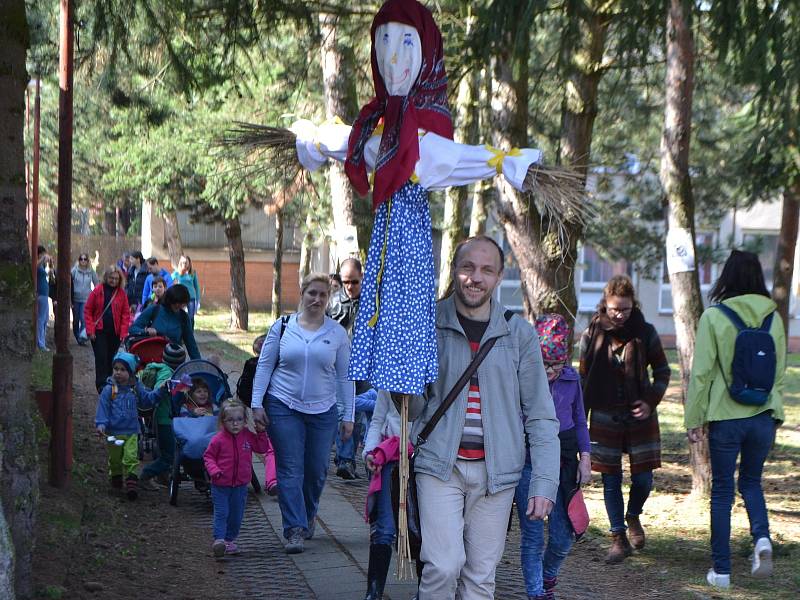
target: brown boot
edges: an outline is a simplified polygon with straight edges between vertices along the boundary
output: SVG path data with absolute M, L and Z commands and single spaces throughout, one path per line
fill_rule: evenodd
M 625 532 L 612 532 L 612 544 L 608 552 L 605 560 L 606 564 L 619 564 L 627 557 L 631 556 L 633 551 Z
M 644 530 L 640 522 L 639 516 L 626 516 L 626 522 L 628 526 L 628 533 L 631 544 L 635 549 L 640 550 L 644 548 L 646 540 Z

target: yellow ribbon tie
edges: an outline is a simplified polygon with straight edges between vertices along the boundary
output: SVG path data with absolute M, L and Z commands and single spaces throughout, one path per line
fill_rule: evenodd
M 389 229 L 391 217 L 392 198 L 387 201 L 387 216 L 384 239 L 380 257 L 380 261 L 379 268 L 376 280 L 376 296 L 375 301 L 376 305 L 375 312 L 370 319 L 368 323 L 368 327 L 373 328 L 377 325 L 380 307 L 380 295 L 382 279 L 384 271 L 386 254 L 388 243 Z
M 346 125 L 339 116 L 335 116 L 330 118 L 323 122 L 321 126 L 324 125 Z
M 521 152 L 519 148 L 513 148 L 507 152 L 489 145 L 485 145 L 485 149 L 492 153 L 494 155 L 487 162 L 488 165 L 495 168 L 498 175 L 502 174 L 503 170 L 502 168 L 504 157 L 510 156 L 512 157 L 521 156 Z

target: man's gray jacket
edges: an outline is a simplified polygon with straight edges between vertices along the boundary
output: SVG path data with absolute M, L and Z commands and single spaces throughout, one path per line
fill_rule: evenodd
M 350 298 L 344 290 L 340 290 L 332 296 L 327 310 L 327 314 L 345 328 L 352 340 L 354 327 L 360 302 L 360 298 Z
M 525 432 L 530 443 L 532 473 L 528 497 L 541 496 L 555 501 L 559 481 L 560 459 L 559 428 L 541 355 L 539 339 L 535 329 L 524 319 L 516 315 L 506 322 L 503 306 L 491 299 L 491 318 L 480 345 L 494 337 L 499 338 L 478 369 L 486 469 L 488 477 L 488 492 L 492 494 L 517 485 L 525 460 Z M 458 319 L 453 296 L 437 303 L 436 317 L 439 369 L 438 381 L 428 385 L 422 408 L 413 425 L 411 441 L 416 442 L 417 436 L 470 363 L 472 357 L 469 343 Z M 465 385 L 452 405 L 436 426 L 426 442 L 418 450 L 415 462 L 415 473 L 426 473 L 446 481 L 451 477 L 464 427 L 469 386 Z

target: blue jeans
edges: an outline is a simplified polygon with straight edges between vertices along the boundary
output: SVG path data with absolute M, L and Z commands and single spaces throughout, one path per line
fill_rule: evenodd
M 368 423 L 366 414 L 362 412 L 356 412 L 352 436 L 347 441 L 342 441 L 340 436 L 337 436 L 335 441 L 336 447 L 336 455 L 334 461 L 337 466 L 343 463 L 349 462 L 355 465 L 355 454 L 364 434 L 368 428 Z
M 734 488 L 734 475 L 736 468 L 737 457 L 741 454 L 739 467 L 738 488 L 744 501 L 750 523 L 750 533 L 755 541 L 763 537 L 769 538 L 769 521 L 761 481 L 763 466 L 773 442 L 775 433 L 775 424 L 770 411 L 766 411 L 752 417 L 710 422 L 709 427 L 709 442 L 712 473 L 711 506 L 711 544 L 714 569 L 718 574 L 731 574 L 730 549 L 730 516 L 735 493 Z
M 175 440 L 172 426 L 168 424 L 157 425 L 156 433 L 157 435 L 159 453 L 158 458 L 144 467 L 142 471 L 143 476 L 153 477 L 170 470 L 173 466 L 175 444 Z
M 197 300 L 190 299 L 187 307 L 187 311 L 189 319 L 189 323 L 192 330 L 194 330 L 194 324 L 195 316 L 197 312 Z
M 381 490 L 379 491 L 375 500 L 375 504 L 369 516 L 370 522 L 370 543 L 374 545 L 379 544 L 389 545 L 393 544 L 396 532 L 391 497 L 391 488 L 392 474 L 398 463 L 395 460 L 384 465 L 381 472 Z
M 49 296 L 39 295 L 37 297 L 37 345 L 39 349 L 46 349 L 46 335 L 47 325 L 49 318 Z
M 275 451 L 279 494 L 278 498 L 282 516 L 284 537 L 289 538 L 290 530 L 299 528 L 307 532 L 314 521 L 326 479 L 330 450 L 337 432 L 338 418 L 336 406 L 332 406 L 328 411 L 318 414 L 308 414 L 293 410 L 274 397 L 267 396 L 267 410 L 269 417 L 269 436 Z
M 233 541 L 238 537 L 240 530 L 247 498 L 247 484 L 233 487 L 219 486 L 211 484 L 211 496 L 213 504 L 213 536 L 215 540 L 222 539 L 229 541 Z
M 543 579 L 553 579 L 557 577 L 561 565 L 569 553 L 574 541 L 573 531 L 565 509 L 562 494 L 559 488 L 553 509 L 548 518 L 548 540 L 546 550 L 544 546 L 544 522 L 540 520 L 531 520 L 525 515 L 528 504 L 528 495 L 531 473 L 531 463 L 527 460 L 515 492 L 515 496 L 521 532 L 520 552 L 522 569 L 528 596 L 544 595 Z
M 644 504 L 652 490 L 653 478 L 652 470 L 631 475 L 631 483 L 627 511 L 625 509 L 622 491 L 622 474 L 611 474 L 603 473 L 602 478 L 604 489 L 604 500 L 610 524 L 610 531 L 615 533 L 626 531 L 625 516 L 638 516 L 642 513 Z
M 77 342 L 80 342 L 79 334 L 82 328 L 85 328 L 84 312 L 85 302 L 72 302 L 72 316 L 73 314 L 72 327 L 74 336 Z

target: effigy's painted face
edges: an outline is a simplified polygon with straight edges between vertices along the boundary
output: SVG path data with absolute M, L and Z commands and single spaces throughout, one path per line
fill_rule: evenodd
M 419 75 L 422 61 L 421 44 L 418 32 L 414 27 L 396 22 L 389 22 L 378 27 L 375 32 L 375 49 L 378 67 L 388 93 L 392 96 L 406 96 Z

